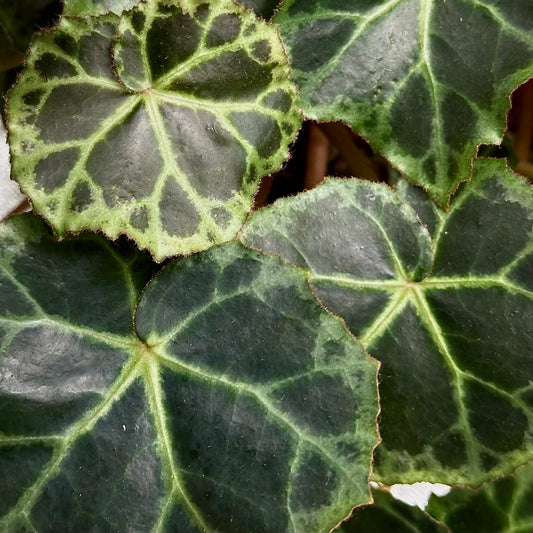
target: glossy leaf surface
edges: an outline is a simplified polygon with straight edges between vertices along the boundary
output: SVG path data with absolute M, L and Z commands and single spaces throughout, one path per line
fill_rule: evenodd
M 325 185 L 292 199 L 279 201 L 271 208 L 256 213 L 244 227 L 244 243 L 275 253 L 310 272 L 314 290 L 326 307 L 343 318 L 351 330 L 382 363 L 380 389 L 382 404 L 380 431 L 384 441 L 377 449 L 375 477 L 388 484 L 420 481 L 479 484 L 495 475 L 506 473 L 527 461 L 533 450 L 528 436 L 532 426 L 533 292 L 533 244 L 532 239 L 533 205 L 531 188 L 498 161 L 476 161 L 473 178 L 453 201 L 451 211 L 438 222 L 433 239 L 409 206 L 401 202 L 387 186 L 354 180 L 329 180 Z
M 423 185 L 442 206 L 447 206 L 449 197 L 460 181 L 470 177 L 472 159 L 479 143 L 500 143 L 505 125 L 505 111 L 509 106 L 508 96 L 512 89 L 529 78 L 533 70 L 533 5 L 530 0 L 481 1 L 475 0 L 453 0 L 331 1 L 287 0 L 276 17 L 292 61 L 295 79 L 300 87 L 304 110 L 309 117 L 324 120 L 344 120 L 381 152 L 411 181 Z
M 88 236 L 56 243 L 35 217 L 14 217 L 0 227 L 0 472 L 0 531 L 132 531 L 177 532 L 220 531 L 289 532 L 328 531 L 357 504 L 369 502 L 368 477 L 372 448 L 377 444 L 377 362 L 369 358 L 341 323 L 317 305 L 303 272 L 234 242 L 168 265 L 145 290 L 136 311 L 136 334 L 132 329 L 132 315 L 143 280 L 132 273 L 143 271 L 136 255 L 123 256 L 100 236 Z
M 141 4 L 120 18 L 112 14 L 97 17 L 63 18 L 59 28 L 36 39 L 25 70 L 9 98 L 10 134 L 13 174 L 32 201 L 35 209 L 49 220 L 58 234 L 85 229 L 101 230 L 113 239 L 124 232 L 159 260 L 170 255 L 200 250 L 233 237 L 249 210 L 258 181 L 265 174 L 276 169 L 287 156 L 287 148 L 301 121 L 293 102 L 295 90 L 288 78 L 287 61 L 276 30 L 230 1 L 174 3 L 161 0 Z

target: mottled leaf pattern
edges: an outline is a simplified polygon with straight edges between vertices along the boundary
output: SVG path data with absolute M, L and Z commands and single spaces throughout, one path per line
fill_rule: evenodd
M 341 323 L 318 305 L 301 270 L 232 242 L 168 265 L 145 290 L 136 311 L 135 334 L 132 328 L 132 316 L 143 281 L 152 264 L 136 254 L 121 252 L 99 236 L 89 235 L 57 243 L 33 214 L 8 220 L 0 229 L 0 532 L 98 531 L 187 532 L 291 532 L 328 531 L 356 505 L 369 502 L 368 479 L 372 451 L 377 442 L 377 366 Z
M 25 67 L 8 101 L 12 173 L 56 234 L 34 215 L 14 217 L 0 226 L 0 532 L 285 532 L 343 532 L 528 533 L 532 532 L 533 334 L 533 191 L 499 161 L 471 161 L 479 144 L 500 142 L 510 90 L 531 76 L 533 64 L 533 5 L 530 0 L 93 0 L 0 1 L 0 86 L 11 85 L 34 30 L 57 23 L 34 38 Z M 283 201 L 252 216 L 237 241 L 233 240 L 248 215 L 259 180 L 282 165 L 302 120 L 288 63 L 292 63 L 307 118 L 346 121 L 384 154 L 416 187 L 401 179 L 395 187 L 335 178 L 314 191 Z M 425 513 L 376 490 L 369 506 L 368 474 L 386 484 L 425 480 L 481 487 L 454 487 L 447 497 L 431 501 Z M 158 268 L 145 253 L 85 232 L 75 239 L 66 235 L 90 229 L 115 239 L 124 234 L 159 261 L 176 254 L 203 252 L 169 264 L 146 286 Z M 379 419 L 376 362 L 365 353 L 363 346 L 381 361 Z M 278 22 L 288 50 L 286 54 L 278 34 Z
M 511 89 L 529 78 L 533 71 L 533 3 L 529 0 L 506 0 L 497 2 L 485 0 L 395 0 L 384 1 L 286 0 L 276 18 L 293 63 L 295 79 L 300 87 L 304 110 L 309 117 L 324 120 L 345 120 L 364 136 L 413 182 L 423 185 L 442 206 L 447 206 L 449 197 L 460 181 L 470 177 L 472 159 L 479 143 L 499 143 L 502 137 Z
M 531 188 L 498 161 L 476 161 L 472 183 L 467 184 L 453 202 L 450 213 L 437 222 L 433 240 L 410 207 L 399 200 L 387 186 L 352 180 L 329 180 L 325 185 L 292 199 L 279 201 L 272 207 L 256 213 L 244 228 L 243 242 L 278 255 L 310 272 L 313 289 L 326 306 L 345 320 L 349 328 L 382 363 L 380 389 L 382 404 L 380 430 L 384 441 L 377 449 L 374 477 L 388 484 L 420 481 L 479 484 L 485 480 L 511 471 L 531 458 L 532 388 L 531 369 L 533 354 L 533 241 L 533 201 Z
M 174 3 L 162 0 L 141 4 L 119 17 L 113 14 L 96 17 L 72 18 L 64 17 L 56 31 L 43 33 L 35 42 L 25 70 L 9 99 L 10 133 L 13 173 L 39 213 L 49 220 L 58 234 L 85 229 L 101 230 L 113 239 L 124 232 L 143 248 L 148 248 L 157 260 L 170 255 L 200 250 L 233 237 L 248 213 L 259 178 L 276 169 L 287 156 L 287 147 L 300 125 L 300 116 L 294 105 L 295 90 L 289 79 L 286 58 L 276 30 L 230 1 Z

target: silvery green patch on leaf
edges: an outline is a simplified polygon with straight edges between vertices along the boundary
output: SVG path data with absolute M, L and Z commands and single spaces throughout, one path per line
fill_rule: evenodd
M 372 452 L 377 442 L 377 362 L 370 358 L 338 319 L 326 312 L 312 295 L 305 272 L 233 241 L 167 265 L 140 294 L 154 266 L 144 253 L 119 249 L 99 235 L 85 234 L 58 243 L 40 219 L 31 214 L 11 218 L 0 226 L 0 529 L 1 533 L 74 531 L 205 532 L 328 532 L 357 505 L 369 502 L 368 480 Z
M 112 12 L 119 15 L 125 10 L 130 9 L 139 3 L 140 0 L 63 0 L 64 4 L 63 15 L 86 15 L 90 14 L 95 15 Z M 239 3 L 250 9 L 253 9 L 256 14 L 266 19 L 270 19 L 279 3 L 279 0 L 240 0 Z
M 275 17 L 290 55 L 296 81 L 300 89 L 303 109 L 309 118 L 345 121 L 382 153 L 412 182 L 422 185 L 442 207 L 447 207 L 450 195 L 461 181 L 470 177 L 472 160 L 480 143 L 500 144 L 505 126 L 505 112 L 509 105 L 509 93 L 533 74 L 533 3 L 529 0 L 482 1 L 476 0 L 396 0 L 384 1 L 286 0 Z
M 39 36 L 34 42 L 24 71 L 9 97 L 9 138 L 14 176 L 32 200 L 35 210 L 46 218 L 59 236 L 85 229 L 100 230 L 113 239 L 124 232 L 159 260 L 174 254 L 195 252 L 235 236 L 249 210 L 260 177 L 279 168 L 302 120 L 295 104 L 296 91 L 289 77 L 287 59 L 276 29 L 230 1 L 184 1 L 150 0 L 120 15 L 63 17 L 58 27 Z
M 138 4 L 140 0 L 63 0 L 64 6 L 63 14 L 68 16 L 101 15 L 106 14 L 111 12 L 119 15 L 124 11 L 132 8 Z
M 454 198 L 449 213 L 436 220 L 433 238 L 410 206 L 402 202 L 386 185 L 352 180 L 331 179 L 317 189 L 277 203 L 253 215 L 244 227 L 242 238 L 247 245 L 273 253 L 308 271 L 315 293 L 328 309 L 340 316 L 371 353 L 381 361 L 380 382 L 382 444 L 376 450 L 374 478 L 387 484 L 427 481 L 450 484 L 461 483 L 476 485 L 512 471 L 532 458 L 533 326 L 533 194 L 530 186 L 497 160 L 475 161 L 473 177 Z

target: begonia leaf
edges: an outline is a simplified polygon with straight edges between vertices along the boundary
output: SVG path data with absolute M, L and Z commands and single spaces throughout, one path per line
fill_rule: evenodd
M 35 215 L 13 217 L 0 226 L 0 526 L 2 532 L 110 531 L 175 532 L 291 532 L 328 531 L 356 505 L 369 502 L 368 480 L 373 449 L 377 443 L 377 362 L 370 358 L 338 319 L 326 312 L 315 300 L 303 271 L 232 242 L 168 264 L 138 297 L 152 263 L 138 253 L 120 251 L 101 236 L 89 234 L 58 243 Z
M 287 148 L 300 125 L 300 115 L 295 103 L 295 89 L 289 79 L 287 59 L 275 28 L 229 0 L 204 2 L 197 0 L 179 3 L 160 0 L 141 4 L 119 17 L 111 13 L 103 16 L 62 18 L 59 27 L 38 37 L 33 44 L 28 63 L 9 99 L 9 139 L 12 156 L 12 174 L 32 200 L 35 211 L 45 216 L 60 236 L 85 229 L 100 230 L 113 239 L 124 232 L 159 260 L 171 255 L 206 249 L 214 243 L 229 240 L 236 234 L 248 212 L 260 177 L 277 169 L 287 156 Z
M 533 70 L 533 3 L 529 0 L 403 0 L 381 1 L 355 0 L 286 0 L 274 20 L 279 24 L 292 61 L 295 79 L 300 88 L 303 108 L 307 116 L 321 120 L 344 120 L 369 141 L 374 148 L 382 152 L 411 182 L 421 184 L 444 208 L 459 183 L 471 175 L 471 162 L 480 143 L 499 144 L 502 139 L 510 91 L 531 77 Z
M 331 179 L 317 189 L 278 203 L 251 216 L 243 231 L 243 242 L 256 248 L 273 253 L 308 271 L 316 294 L 329 310 L 342 317 L 351 330 L 381 363 L 380 394 L 382 405 L 380 429 L 384 441 L 377 449 L 374 477 L 388 485 L 420 481 L 477 484 L 508 473 L 531 458 L 533 451 L 530 435 L 533 425 L 532 397 L 533 327 L 533 194 L 530 186 L 498 160 L 478 160 L 474 167 L 474 175 L 455 198 L 449 213 L 438 220 L 433 238 L 409 205 L 402 202 L 386 185 L 354 180 Z

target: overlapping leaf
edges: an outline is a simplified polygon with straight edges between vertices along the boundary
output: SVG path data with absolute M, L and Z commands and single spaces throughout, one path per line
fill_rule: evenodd
M 124 256 L 102 238 L 95 235 L 56 243 L 39 221 L 29 215 L 10 219 L 0 230 L 0 531 L 137 531 L 178 532 L 218 531 L 291 532 L 328 531 L 356 505 L 369 501 L 368 478 L 372 450 L 377 441 L 377 363 L 368 357 L 340 322 L 322 309 L 312 295 L 303 272 L 232 242 L 167 266 L 144 292 L 136 312 L 136 334 L 130 322 L 142 279 L 133 273 L 147 271 L 137 255 Z
M 326 306 L 344 319 L 351 330 L 382 363 L 380 389 L 382 401 L 381 432 L 384 443 L 377 448 L 376 478 L 388 483 L 424 481 L 479 484 L 487 479 L 510 471 L 531 458 L 532 398 L 532 375 L 533 344 L 533 244 L 532 240 L 533 204 L 531 188 L 498 161 L 476 161 L 473 178 L 454 201 L 450 213 L 438 221 L 433 240 L 410 207 L 402 203 L 386 186 L 353 180 L 332 180 L 313 191 L 279 203 L 254 215 L 244 228 L 243 242 L 274 253 L 311 272 L 312 286 Z
M 512 475 L 499 479 L 476 490 L 463 487 L 455 487 L 444 497 L 433 496 L 425 512 L 415 507 L 409 506 L 395 499 L 386 492 L 378 490 L 373 491 L 374 504 L 354 510 L 353 516 L 339 527 L 339 533 L 382 533 L 386 531 L 397 533 L 470 533 L 474 532 L 493 533 L 530 533 L 533 529 L 533 508 L 531 504 L 533 493 L 533 468 L 531 464 Z
M 431 236 L 433 236 L 437 228 L 446 216 L 446 215 L 428 196 L 422 189 L 407 182 L 406 180 L 399 178 L 395 184 L 394 189 L 399 198 L 410 205 L 414 209 L 422 223 L 423 223 Z
M 354 510 L 353 516 L 339 527 L 336 533 L 382 533 L 386 532 L 403 533 L 451 533 L 444 525 L 433 520 L 423 511 L 417 507 L 410 506 L 395 499 L 390 493 L 376 489 L 372 491 L 374 503 Z M 482 530 L 474 528 L 471 533 Z
M 478 490 L 474 490 L 463 487 L 456 487 L 446 496 L 442 498 L 432 497 L 426 510 L 431 515 L 446 524 L 451 533 L 469 533 L 473 531 L 482 531 L 486 533 L 530 533 L 533 529 L 533 507 L 531 503 L 533 499 L 533 465 L 529 464 L 512 475 L 497 480 L 484 486 Z
M 306 115 L 323 120 L 345 120 L 364 136 L 413 182 L 421 183 L 443 207 L 459 182 L 470 176 L 471 160 L 479 143 L 500 143 L 505 123 L 505 111 L 509 106 L 508 95 L 515 86 L 529 78 L 533 71 L 533 4 L 528 0 L 508 0 L 497 2 L 482 0 L 398 0 L 370 2 L 366 0 L 336 1 L 286 0 L 276 18 L 289 50 Z
M 36 39 L 25 70 L 9 99 L 10 128 L 13 174 L 32 199 L 35 209 L 50 221 L 58 234 L 85 229 L 100 229 L 113 238 L 124 232 L 159 259 L 169 255 L 194 251 L 233 237 L 248 212 L 258 181 L 263 175 L 277 168 L 287 155 L 287 147 L 299 125 L 300 117 L 294 105 L 295 90 L 288 78 L 287 60 L 275 29 L 228 0 L 222 1 L 177 3 L 160 0 L 140 4 L 120 18 L 112 14 L 97 17 L 63 18 L 58 28 Z

